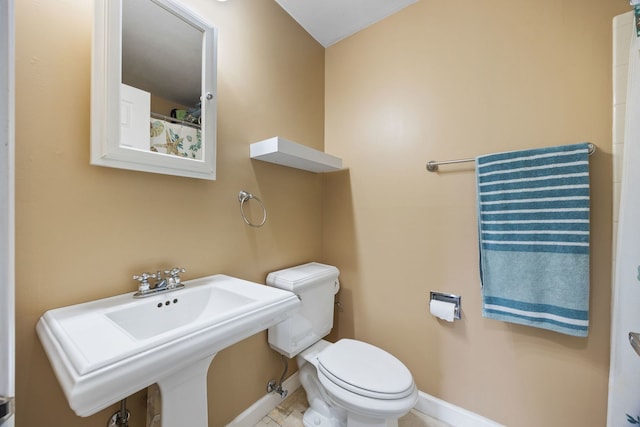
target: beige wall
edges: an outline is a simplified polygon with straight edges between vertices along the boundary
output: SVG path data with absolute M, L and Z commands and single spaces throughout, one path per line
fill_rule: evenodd
M 326 50 L 325 150 L 343 158 L 350 171 L 325 176 L 324 260 L 342 268 L 341 302 L 344 309 L 339 318 L 339 334 L 370 341 L 396 354 L 411 369 L 420 390 L 510 426 L 605 426 L 609 354 L 611 245 L 611 17 L 628 10 L 628 1 L 541 0 L 536 2 L 493 0 L 462 5 L 448 0 L 420 1 L 388 19 Z M 593 141 L 600 150 L 591 158 L 592 186 L 591 326 L 588 340 L 482 318 L 479 285 L 474 165 L 443 166 L 437 175 L 424 170 L 426 161 L 465 158 L 487 153 L 586 141 Z M 428 315 L 428 292 L 432 290 L 462 294 L 463 319 L 451 325 Z
M 191 0 L 187 2 L 219 28 L 218 180 L 213 182 L 89 166 L 89 119 L 92 0 L 21 0 L 16 2 L 16 127 L 17 149 L 16 159 L 17 425 L 21 427 L 62 426 L 104 426 L 116 406 L 89 418 L 78 418 L 69 408 L 35 333 L 36 320 L 48 309 L 135 290 L 131 274 L 173 266 L 186 267 L 185 279 L 220 273 L 262 282 L 269 270 L 321 258 L 322 176 L 249 160 L 249 143 L 278 135 L 321 149 L 323 145 L 324 75 L 324 50 L 272 1 L 235 0 L 225 3 L 207 0 Z M 218 354 L 209 372 L 210 426 L 222 426 L 263 395 L 268 379 L 281 376 L 281 359 L 266 345 L 266 334 L 260 334 Z M 242 188 L 261 197 L 269 211 L 269 220 L 261 230 L 247 227 L 240 217 L 237 196 Z M 133 427 L 144 425 L 143 392 L 129 399 Z

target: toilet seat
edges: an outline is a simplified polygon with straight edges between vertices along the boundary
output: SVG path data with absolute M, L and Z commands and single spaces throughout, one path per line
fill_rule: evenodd
M 402 399 L 415 393 L 415 386 L 411 373 L 402 362 L 389 353 L 379 348 L 364 342 L 348 339 L 342 339 L 320 352 L 317 356 L 317 366 L 319 375 L 324 377 L 336 386 L 347 391 L 363 397 L 382 400 L 393 400 Z

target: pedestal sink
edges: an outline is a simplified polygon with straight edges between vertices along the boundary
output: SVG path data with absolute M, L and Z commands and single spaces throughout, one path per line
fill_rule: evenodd
M 48 311 L 41 317 L 35 328 L 71 407 L 78 416 L 89 416 L 154 383 L 158 383 L 162 394 L 162 427 L 207 427 L 206 375 L 209 365 L 217 352 L 287 318 L 300 304 L 294 293 L 223 275 L 216 275 L 183 282 L 186 288 L 141 299 L 134 299 L 131 293 Z

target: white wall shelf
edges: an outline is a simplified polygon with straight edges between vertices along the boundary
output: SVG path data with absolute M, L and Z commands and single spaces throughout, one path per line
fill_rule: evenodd
M 250 157 L 254 159 L 317 173 L 335 171 L 342 169 L 342 159 L 294 142 L 278 137 L 273 137 L 262 141 L 254 143 L 250 145 Z

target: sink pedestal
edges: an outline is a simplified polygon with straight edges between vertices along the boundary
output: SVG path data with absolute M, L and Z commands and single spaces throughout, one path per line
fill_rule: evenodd
M 161 394 L 161 427 L 208 427 L 207 396 L 207 373 L 212 360 L 215 354 L 157 381 Z

